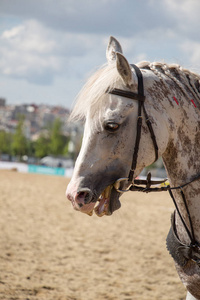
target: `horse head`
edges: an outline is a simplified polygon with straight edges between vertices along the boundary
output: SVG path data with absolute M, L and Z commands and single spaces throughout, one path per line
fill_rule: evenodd
M 74 209 L 91 215 L 94 210 L 98 216 L 110 215 L 121 206 L 119 199 L 121 193 L 114 188 L 114 183 L 120 178 L 127 178 L 131 168 L 133 154 L 137 132 L 138 108 L 139 102 L 124 96 L 110 93 L 113 89 L 118 89 L 136 94 L 138 89 L 138 78 L 134 70 L 123 55 L 121 46 L 115 38 L 111 37 L 106 51 L 107 61 L 107 65 L 102 68 L 91 77 L 82 90 L 72 113 L 72 118 L 85 119 L 85 125 L 82 146 L 76 162 L 72 178 L 67 188 L 67 197 L 72 203 Z M 134 179 L 141 171 L 144 167 L 150 164 L 155 160 L 154 147 L 146 125 L 142 124 L 142 134 L 138 154 L 137 166 L 134 171 Z M 166 147 L 167 140 L 161 139 L 161 144 L 159 150 Z M 162 130 L 156 121 L 154 121 L 154 125 L 156 132 Z M 164 123 L 162 129 L 165 130 Z M 148 109 L 152 110 L 153 106 Z

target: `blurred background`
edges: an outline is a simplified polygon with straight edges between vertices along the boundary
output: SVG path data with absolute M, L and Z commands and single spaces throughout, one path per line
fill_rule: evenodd
M 106 62 L 105 53 L 110 34 L 115 36 L 122 45 L 124 53 L 130 63 L 136 63 L 142 60 L 153 61 L 165 61 L 169 63 L 177 63 L 196 72 L 200 72 L 200 45 L 199 32 L 200 22 L 199 18 L 200 4 L 199 0 L 102 0 L 98 1 L 86 0 L 62 0 L 58 1 L 48 0 L 8 0 L 0 0 L 0 153 L 2 161 L 20 161 L 57 167 L 72 167 L 80 148 L 83 128 L 82 124 L 69 124 L 67 120 L 75 98 L 88 76 L 100 66 Z
M 165 239 L 170 226 L 170 216 L 174 208 L 168 193 L 153 193 L 149 195 L 142 193 L 126 193 L 121 199 L 122 207 L 111 218 L 92 218 L 74 211 L 65 196 L 65 190 L 72 172 L 74 163 L 81 145 L 83 125 L 68 123 L 68 118 L 77 94 L 89 76 L 106 61 L 105 53 L 110 34 L 118 39 L 129 62 L 136 63 L 142 60 L 176 63 L 200 74 L 200 0 L 20 0 L 0 0 L 0 169 L 11 168 L 12 171 L 0 170 L 0 271 L 0 300 L 20 299 L 35 300 L 41 299 L 56 300 L 153 300 L 185 299 L 185 291 L 176 272 L 173 261 L 166 248 Z M 153 177 L 164 177 L 162 161 L 158 160 L 155 165 L 150 167 Z M 64 177 L 46 176 L 40 174 L 62 175 Z

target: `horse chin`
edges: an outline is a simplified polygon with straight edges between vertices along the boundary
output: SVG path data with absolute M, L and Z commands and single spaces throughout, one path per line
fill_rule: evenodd
M 119 193 L 114 189 L 112 185 L 111 185 L 107 187 L 100 196 L 98 200 L 99 202 L 94 209 L 95 212 L 97 216 L 101 217 L 105 215 L 112 215 L 113 212 L 121 207 L 121 204 L 119 200 L 120 193 Z

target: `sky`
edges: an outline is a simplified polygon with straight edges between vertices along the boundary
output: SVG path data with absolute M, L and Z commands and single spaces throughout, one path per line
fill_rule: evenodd
M 136 63 L 142 60 L 152 61 L 164 61 L 170 63 L 177 63 L 200 74 L 200 19 L 199 15 L 200 7 L 200 0 L 58 0 L 0 0 L 0 98 L 6 98 L 8 104 L 19 104 L 28 103 L 61 105 L 71 109 L 75 98 L 88 77 L 98 68 L 106 62 L 106 48 L 111 35 L 118 39 L 122 46 L 123 52 L 130 63 Z

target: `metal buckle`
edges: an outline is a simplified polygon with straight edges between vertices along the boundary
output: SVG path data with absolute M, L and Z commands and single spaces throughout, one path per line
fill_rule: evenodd
M 128 178 L 119 178 L 118 181 L 117 179 L 113 185 L 117 192 L 118 192 L 122 193 L 127 192 L 129 191 L 131 186 L 133 186 L 133 183 L 128 181 Z M 127 187 L 124 188 L 126 189 L 121 189 L 120 186 L 121 186 L 121 182 L 125 182 L 123 181 L 127 181 Z

